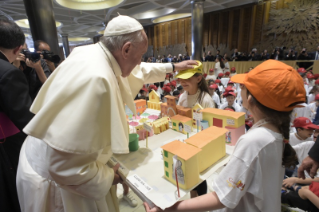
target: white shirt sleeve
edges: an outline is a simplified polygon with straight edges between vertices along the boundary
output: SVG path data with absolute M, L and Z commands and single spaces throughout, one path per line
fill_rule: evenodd
M 213 189 L 216 193 L 219 199 L 222 203 L 224 205 L 228 208 L 232 209 L 236 207 L 241 199 L 246 193 L 247 189 L 250 185 L 254 176 L 253 170 L 239 158 L 233 155 L 227 165 L 218 176 L 215 180 L 213 185 Z
M 97 200 L 105 197 L 109 191 L 112 185 L 114 177 L 114 173 L 113 169 L 104 164 L 97 160 L 100 154 L 96 152 L 91 154 L 78 154 L 68 153 L 56 150 L 48 146 L 47 153 L 47 158 L 49 162 L 49 171 L 50 175 L 56 183 L 60 185 L 62 188 L 79 195 Z

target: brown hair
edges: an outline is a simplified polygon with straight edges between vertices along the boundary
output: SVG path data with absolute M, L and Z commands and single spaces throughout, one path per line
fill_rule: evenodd
M 291 115 L 292 111 L 285 112 L 281 111 L 277 111 L 267 107 L 261 104 L 247 89 L 247 96 L 251 95 L 251 103 L 257 107 L 265 116 L 266 118 L 265 120 L 277 128 L 283 136 L 285 140 L 289 140 L 290 130 Z M 284 148 L 282 160 L 282 165 L 288 168 L 291 167 L 295 167 L 298 161 L 298 159 L 295 151 L 289 143 L 288 143 L 284 145 Z
M 209 94 L 208 86 L 207 85 L 206 81 L 204 77 L 203 76 L 201 80 L 198 84 L 198 88 L 200 89 L 200 93 L 197 100 L 197 101 L 200 105 L 202 101 L 205 94 L 205 93 Z M 194 76 L 197 77 L 203 74 L 198 73 L 195 73 Z
M 313 86 L 314 87 L 310 90 L 309 94 L 313 94 L 318 91 L 319 91 L 319 86 L 317 85 Z

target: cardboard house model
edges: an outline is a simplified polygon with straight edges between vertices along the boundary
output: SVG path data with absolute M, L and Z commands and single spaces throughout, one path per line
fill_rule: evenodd
M 192 115 L 193 121 L 192 125 L 194 129 L 195 128 L 196 130 L 197 126 L 197 122 L 193 117 L 194 117 L 194 113 L 199 113 L 202 109 L 203 111 L 203 107 L 199 104 L 197 103 L 192 109 Z
M 185 130 L 185 125 L 187 125 L 191 127 L 192 127 L 192 119 L 188 117 L 180 115 L 176 115 L 172 117 L 171 116 L 172 128 L 173 130 L 186 134 L 188 133 Z
M 177 109 L 177 114 L 180 115 L 185 116 L 191 118 L 192 118 L 192 109 L 190 108 L 188 108 L 177 105 L 176 107 Z
M 149 124 L 153 127 L 153 130 L 154 134 L 160 134 L 160 133 L 165 131 L 169 129 L 169 120 L 171 120 L 167 117 L 163 117 L 163 118 L 157 120 L 152 123 Z
M 162 102 L 160 102 L 160 97 L 156 91 L 152 90 L 149 94 L 149 101 L 147 101 L 147 104 L 148 108 L 156 110 L 161 110 L 161 106 Z
M 169 143 L 163 146 L 162 147 L 163 151 L 164 167 L 164 174 L 165 178 L 171 182 L 176 185 L 176 181 L 175 170 L 176 171 L 179 187 L 186 190 L 191 188 L 200 182 L 198 166 L 198 154 L 202 151 L 195 147 L 181 142 L 177 140 Z M 173 156 L 176 155 L 177 157 L 176 170 L 173 166 Z
M 215 163 L 226 155 L 226 151 L 225 136 L 227 131 L 226 129 L 212 126 L 192 136 L 188 139 L 185 140 L 186 143 L 202 150 L 199 154 L 198 158 L 198 162 L 199 172 L 203 171 Z
M 168 116 L 169 117 L 175 116 L 177 114 L 176 101 L 176 97 L 168 95 L 164 97 L 168 100 L 167 101 L 166 103 L 162 103 L 161 106 L 161 111 L 162 117 Z
M 146 109 L 146 100 L 144 99 L 138 99 L 140 100 L 136 100 L 134 101 L 136 109 L 136 112 L 138 116 L 142 114 Z
M 209 126 L 213 126 L 227 129 L 228 131 L 226 134 L 226 143 L 228 143 L 231 145 L 235 145 L 239 137 L 245 133 L 245 113 L 243 112 L 236 112 L 218 109 L 212 108 L 208 108 L 201 110 L 202 114 L 204 120 L 208 121 L 209 125 Z

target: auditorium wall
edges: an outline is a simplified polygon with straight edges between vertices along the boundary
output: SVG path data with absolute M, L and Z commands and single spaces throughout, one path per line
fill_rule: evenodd
M 309 51 L 314 51 L 318 44 L 315 41 L 319 35 L 319 19 L 317 19 L 319 11 L 319 1 L 313 0 L 280 0 L 276 1 L 266 1 L 261 4 L 252 4 L 204 14 L 203 45 L 204 50 L 221 49 L 221 53 L 230 53 L 235 47 L 241 52 L 250 52 L 253 47 L 257 47 L 259 52 L 266 48 L 270 54 L 275 45 L 280 47 L 284 45 L 288 47 L 295 45 L 297 51 L 302 45 L 308 48 Z M 157 57 L 158 51 L 166 52 L 162 50 L 168 47 L 172 48 L 176 45 L 181 44 L 185 45 L 185 52 L 191 55 L 191 18 L 185 18 L 144 27 L 149 39 L 149 45 L 153 47 L 153 52 Z M 304 21 L 303 19 L 309 20 L 306 27 L 300 28 L 300 24 L 294 16 Z M 283 22 L 287 26 L 281 26 Z M 286 20 L 288 16 L 291 20 Z M 291 30 L 288 26 L 293 27 Z

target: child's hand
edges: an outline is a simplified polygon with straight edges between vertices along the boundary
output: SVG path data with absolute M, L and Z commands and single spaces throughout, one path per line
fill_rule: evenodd
M 287 188 L 292 187 L 296 182 L 298 178 L 294 177 L 290 177 L 292 178 L 287 178 L 283 180 L 283 186 Z
M 154 208 L 150 209 L 149 205 L 145 202 L 143 204 L 146 211 L 147 212 L 157 212 L 164 211 L 162 210 L 156 206 Z

